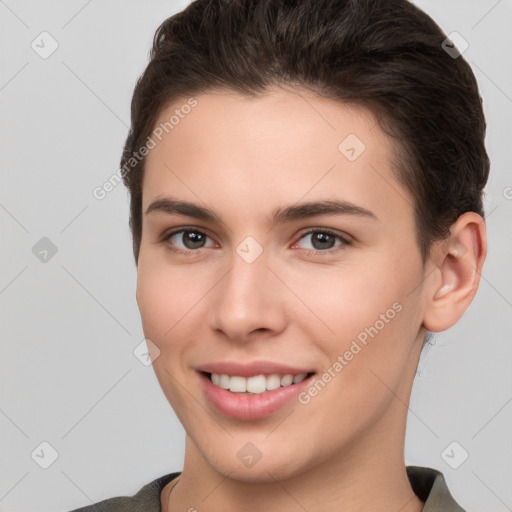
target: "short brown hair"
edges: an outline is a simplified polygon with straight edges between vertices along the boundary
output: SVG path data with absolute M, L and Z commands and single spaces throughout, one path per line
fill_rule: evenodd
M 133 240 L 133 251 L 137 264 L 142 234 L 142 191 L 145 157 L 128 166 L 153 131 L 158 115 L 173 100 L 222 88 L 227 88 L 252 97 L 262 94 L 271 86 L 282 84 L 296 86 L 337 101 L 363 105 L 375 114 L 383 131 L 396 140 L 394 167 L 398 179 L 413 196 L 419 249 L 425 262 L 432 242 L 448 236 L 450 225 L 464 212 L 473 211 L 483 216 L 482 196 L 490 165 L 484 143 L 486 124 L 476 79 L 469 65 L 462 57 L 445 52 L 447 36 L 427 14 L 406 0 L 196 0 L 181 11 L 164 21 L 156 31 L 148 65 L 136 84 L 131 105 L 131 126 L 121 158 L 123 180 L 130 193 L 130 224 Z

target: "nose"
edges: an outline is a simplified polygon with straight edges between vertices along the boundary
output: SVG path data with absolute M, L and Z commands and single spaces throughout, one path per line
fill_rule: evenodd
M 209 327 L 218 333 L 222 333 L 226 339 L 241 343 L 249 341 L 256 337 L 261 338 L 262 334 L 270 337 L 284 330 L 286 325 L 286 314 L 284 304 L 285 297 L 284 286 L 268 265 L 265 250 L 254 262 L 247 262 L 235 252 L 230 261 L 231 267 L 213 290 L 210 298 L 211 304 L 209 315 Z

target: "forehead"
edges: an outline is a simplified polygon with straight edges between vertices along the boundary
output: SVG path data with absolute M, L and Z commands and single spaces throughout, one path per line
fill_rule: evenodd
M 381 130 L 372 113 L 364 107 L 335 101 L 304 91 L 275 88 L 254 99 L 229 90 L 219 90 L 195 96 L 192 104 L 188 98 L 178 99 L 161 111 L 155 127 L 160 137 L 152 136 L 156 144 L 147 156 L 143 192 L 143 210 L 152 201 L 167 194 L 189 200 L 208 202 L 211 206 L 229 209 L 230 199 L 238 212 L 279 206 L 283 203 L 337 196 L 364 207 L 376 206 L 388 213 L 401 215 L 412 206 L 407 191 L 397 182 L 392 169 L 393 144 Z
M 200 140 L 202 150 L 212 152 L 217 146 L 230 147 L 230 159 L 236 153 L 242 153 L 247 157 L 259 160 L 266 156 L 289 159 L 307 152 L 313 158 L 318 154 L 339 156 L 340 152 L 350 161 L 355 161 L 357 155 L 342 151 L 339 145 L 347 135 L 352 135 L 346 145 L 348 150 L 354 141 L 356 153 L 361 152 L 371 142 L 370 151 L 384 157 L 391 146 L 387 137 L 381 132 L 372 113 L 363 106 L 339 102 L 302 90 L 291 88 L 273 87 L 257 97 L 251 97 L 229 90 L 216 90 L 194 97 L 195 106 L 189 107 L 190 100 L 185 98 L 177 99 L 161 111 L 155 126 L 168 146 L 177 156 L 178 152 L 197 146 Z

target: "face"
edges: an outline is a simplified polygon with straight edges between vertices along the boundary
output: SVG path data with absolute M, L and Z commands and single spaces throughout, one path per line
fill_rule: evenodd
M 427 273 L 416 242 L 412 198 L 394 177 L 390 161 L 392 146 L 369 112 L 361 107 L 346 105 L 296 90 L 274 89 L 254 100 L 233 92 L 219 91 L 197 96 L 194 108 L 184 108 L 186 101 L 174 103 L 163 111 L 156 125 L 167 122 L 177 109 L 182 115 L 147 155 L 143 192 L 143 230 L 138 265 L 137 300 L 156 375 L 167 398 L 186 431 L 188 445 L 209 468 L 242 481 L 267 481 L 270 476 L 285 478 L 304 473 L 310 467 L 342 459 L 356 460 L 391 443 L 390 433 L 405 428 L 407 402 L 422 344 L 423 281 Z M 276 363 L 286 368 L 251 367 L 256 373 L 285 375 L 289 368 L 315 374 L 296 384 L 251 396 L 221 389 L 200 371 L 222 362 L 245 364 L 257 362 Z M 238 376 L 242 370 L 217 366 L 220 373 Z M 246 381 L 227 379 L 232 388 Z M 196 205 L 182 209 L 174 201 Z M 258 462 L 246 464 L 248 454 Z

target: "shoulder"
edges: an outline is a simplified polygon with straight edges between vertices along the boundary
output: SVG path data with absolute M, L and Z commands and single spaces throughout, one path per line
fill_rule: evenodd
M 455 501 L 448 488 L 444 476 L 440 471 L 429 467 L 413 466 L 407 466 L 406 469 L 411 486 L 415 494 L 425 503 L 422 512 L 436 512 L 440 511 L 447 512 L 467 512 Z
M 160 512 L 160 494 L 164 487 L 172 480 L 182 473 L 177 472 L 164 475 L 146 484 L 133 496 L 121 496 L 109 498 L 93 504 L 70 511 L 71 512 L 139 512 L 143 510 L 145 512 Z

